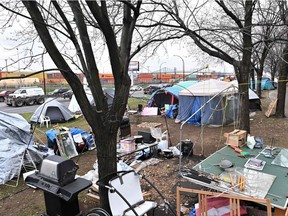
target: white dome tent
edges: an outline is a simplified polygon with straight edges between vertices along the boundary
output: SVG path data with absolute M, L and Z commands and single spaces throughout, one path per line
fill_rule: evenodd
M 56 100 L 56 98 L 51 98 L 47 99 L 45 103 L 44 103 L 37 108 L 34 113 L 30 119 L 31 122 L 40 123 L 40 115 L 44 116 L 48 116 L 50 119 L 51 123 L 55 123 L 66 122 L 72 119 L 74 119 L 74 114 L 65 106 Z

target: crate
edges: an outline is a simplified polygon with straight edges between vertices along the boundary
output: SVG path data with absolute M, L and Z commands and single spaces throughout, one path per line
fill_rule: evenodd
M 229 133 L 224 133 L 224 137 L 228 138 L 226 139 L 226 143 L 224 144 L 233 146 L 237 147 L 241 147 L 245 145 L 246 143 L 246 138 L 247 132 L 245 130 L 241 130 L 235 129 L 235 130 Z
M 136 144 L 134 139 L 132 138 L 125 138 L 127 139 L 120 140 L 120 152 L 131 152 L 136 150 Z

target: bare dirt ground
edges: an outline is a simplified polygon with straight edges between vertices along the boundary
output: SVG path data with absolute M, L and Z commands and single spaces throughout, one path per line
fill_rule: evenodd
M 180 132 L 180 125 L 175 123 L 173 119 L 167 119 L 169 132 L 172 146 L 177 145 L 180 141 L 180 133 L 183 141 L 185 139 L 190 139 L 195 145 L 194 151 L 192 156 L 183 158 L 183 166 L 191 167 L 202 159 L 224 146 L 225 140 L 223 133 L 234 131 L 235 127 L 234 125 L 217 128 L 213 127 L 201 127 L 193 125 L 185 125 Z M 33 189 L 28 187 L 21 181 L 18 187 L 11 189 L 11 193 L 4 197 L 0 197 L 0 215 L 13 216 L 28 216 L 39 215 L 45 212 L 45 205 L 42 191 Z M 250 121 L 251 127 L 251 135 L 256 136 L 261 136 L 264 140 L 264 144 L 270 145 L 273 137 L 277 146 L 288 147 L 287 141 L 288 137 L 287 130 L 288 122 L 286 118 L 276 118 L 272 117 L 268 118 L 264 115 L 271 100 L 267 95 L 262 98 L 262 107 L 263 111 L 257 111 Z M 161 160 L 158 164 L 146 167 L 142 171 L 172 203 L 175 202 L 176 198 L 174 187 L 177 183 L 184 181 L 179 176 L 179 157 L 168 159 L 161 157 L 157 158 Z M 147 117 L 136 115 L 130 115 L 130 120 L 132 135 L 137 135 L 138 130 L 145 130 L 149 131 L 149 128 L 139 128 L 137 125 L 144 122 L 154 122 L 161 123 L 162 132 L 167 129 L 164 117 L 157 116 L 155 117 Z M 80 167 L 77 174 L 82 175 L 91 169 L 95 161 L 96 157 L 95 151 L 91 151 L 83 154 L 76 159 Z M 86 196 L 87 189 L 79 194 L 79 203 L 82 213 L 87 213 L 92 208 L 97 207 L 97 201 Z M 159 200 L 159 196 L 149 187 L 143 185 L 143 190 L 150 192 L 152 199 Z M 7 186 L 0 186 L 0 190 L 7 190 Z

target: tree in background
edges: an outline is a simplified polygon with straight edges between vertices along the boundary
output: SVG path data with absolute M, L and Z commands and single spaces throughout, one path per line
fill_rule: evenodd
M 274 1 L 268 1 L 263 6 L 258 0 L 258 6 L 255 10 L 254 33 L 253 42 L 252 65 L 253 69 L 252 70 L 256 72 L 257 78 L 256 92 L 261 99 L 261 86 L 263 74 L 267 57 L 272 47 L 276 45 L 277 41 L 281 39 L 283 32 L 279 29 L 281 25 L 281 20 L 278 12 L 279 10 L 278 3 Z M 254 84 L 254 80 L 255 74 L 251 74 L 251 79 Z
M 252 18 L 257 0 L 235 1 L 224 1 L 220 0 L 210 1 L 197 1 L 197 3 L 190 1 L 186 1 L 182 4 L 175 0 L 172 0 L 168 2 L 160 2 L 159 4 L 171 17 L 175 21 L 173 28 L 181 28 L 186 36 L 193 40 L 194 44 L 200 48 L 204 52 L 212 56 L 220 59 L 232 65 L 239 84 L 240 101 L 240 119 L 239 128 L 245 130 L 250 134 L 249 109 L 249 100 L 248 96 L 249 78 L 251 68 L 252 42 Z
M 21 36 L 34 44 L 38 39 L 43 43 L 45 52 L 49 54 L 56 66 L 71 87 L 78 102 L 84 116 L 95 134 L 96 141 L 99 178 L 117 171 L 117 161 L 116 152 L 117 132 L 126 108 L 130 86 L 130 79 L 128 73 L 129 61 L 142 49 L 152 43 L 156 44 L 153 51 L 165 40 L 176 38 L 177 33 L 170 29 L 161 28 L 153 12 L 158 10 L 154 5 L 146 5 L 139 1 L 66 1 L 32 1 L 23 0 L 22 5 L 18 2 L 14 4 L 8 1 L 5 3 L 1 2 L 0 6 L 10 13 L 7 17 L 6 24 L 12 21 L 21 23 L 23 32 L 28 33 Z M 99 77 L 98 65 L 99 61 L 99 56 L 103 55 L 103 50 L 107 50 L 114 79 L 115 94 L 112 105 L 108 106 L 107 99 L 104 95 Z M 89 102 L 83 87 L 72 66 L 85 75 L 96 105 L 92 106 Z M 100 206 L 109 210 L 108 198 L 106 188 L 100 188 Z M 158 16 L 158 19 L 165 20 L 165 16 Z M 38 33 L 35 35 L 31 22 Z M 31 59 L 33 54 L 29 53 Z
M 277 2 L 270 0 L 264 2 L 255 0 L 235 1 L 237 0 L 227 1 L 220 0 L 208 1 L 201 1 L 193 2 L 184 0 L 182 4 L 181 2 L 173 0 L 157 3 L 174 19 L 173 28 L 181 28 L 184 34 L 190 38 L 198 48 L 209 55 L 225 61 L 233 66 L 239 84 L 240 102 L 240 117 L 239 128 L 250 132 L 249 111 L 249 100 L 248 89 L 250 85 L 250 78 L 254 79 L 254 71 L 256 71 L 257 77 L 257 92 L 261 97 L 261 83 L 266 59 L 270 49 L 277 43 L 287 39 L 282 37 L 286 31 L 286 24 L 281 21 L 281 8 L 286 2 Z M 283 103 L 283 96 L 280 101 L 279 105 Z M 282 78 L 285 80 L 285 74 Z M 252 55 L 253 57 L 253 65 L 252 62 Z
M 278 84 L 278 88 L 277 103 L 275 115 L 278 117 L 285 117 L 285 107 L 286 89 L 288 70 L 288 42 L 287 44 L 288 37 L 288 33 L 286 32 L 285 31 L 285 36 L 286 42 L 282 51 L 283 51 L 281 56 L 279 72 Z M 287 26 L 288 22 L 288 17 L 287 2 L 285 1 L 279 1 L 280 13 L 282 21 L 285 26 Z
M 275 79 L 278 75 L 280 63 L 282 51 L 282 47 L 283 47 L 281 43 L 277 43 L 271 48 L 268 54 L 267 59 L 265 63 L 265 70 L 269 72 L 271 75 L 271 80 L 274 84 L 274 86 L 276 81 Z

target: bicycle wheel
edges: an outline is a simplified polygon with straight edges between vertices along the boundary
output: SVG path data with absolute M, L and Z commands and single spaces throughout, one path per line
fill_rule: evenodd
M 91 209 L 86 215 L 87 216 L 110 216 L 110 215 L 106 210 L 99 208 L 93 208 L 95 209 Z

